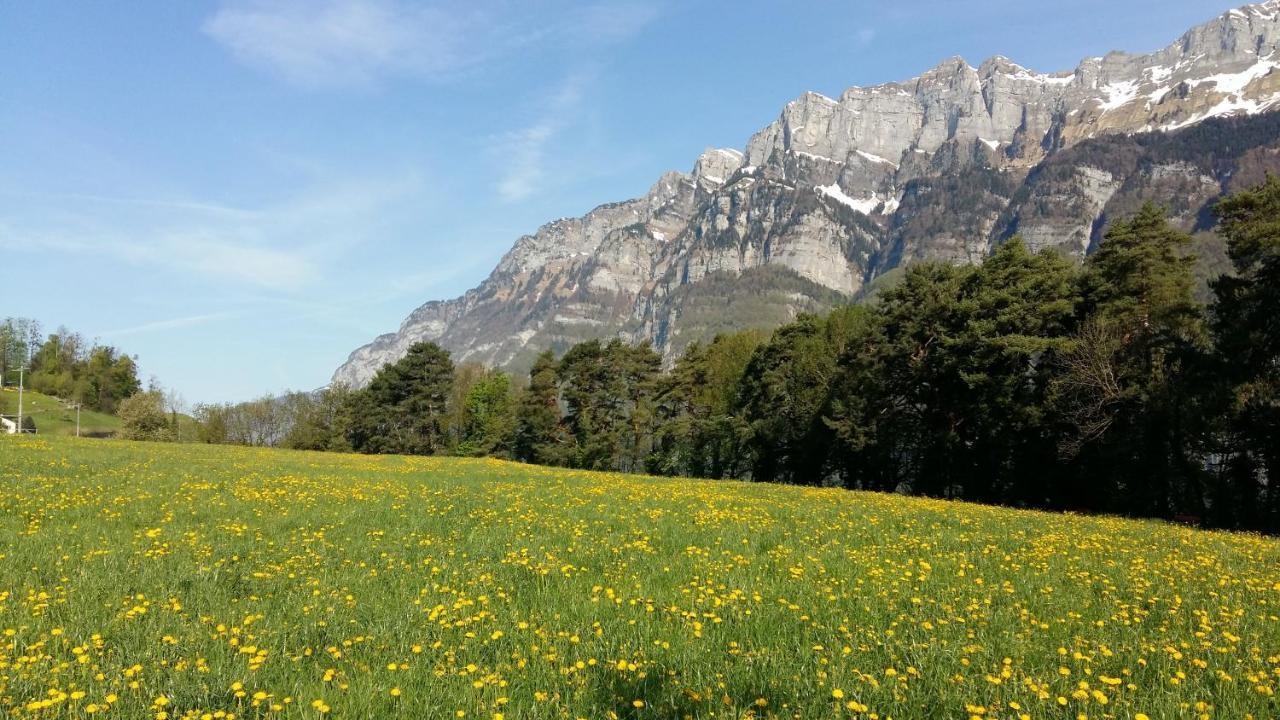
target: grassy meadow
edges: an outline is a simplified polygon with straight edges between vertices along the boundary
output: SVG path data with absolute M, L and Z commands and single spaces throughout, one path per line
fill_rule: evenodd
M 355 456 L 222 447 L 36 437 L 0 437 L 0 711 L 9 717 L 230 718 L 972 718 L 1276 718 L 1280 708 L 1280 540 L 1117 519 L 1068 516 L 837 490 L 595 474 L 485 460 Z

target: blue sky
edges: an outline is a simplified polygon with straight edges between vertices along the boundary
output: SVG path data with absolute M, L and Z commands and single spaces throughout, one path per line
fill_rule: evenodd
M 953 54 L 976 63 L 996 53 L 1043 72 L 1071 69 L 1079 59 L 1113 50 L 1148 51 L 1164 46 L 1188 28 L 1240 3 L 1219 0 L 898 0 L 894 2 L 706 2 L 631 0 L 424 3 L 401 0 L 247 0 L 113 3 L 44 1 L 0 5 L 0 316 L 34 316 L 50 329 L 62 324 L 139 356 L 142 369 L 193 402 L 246 399 L 273 390 L 319 387 L 354 348 L 389 330 L 425 300 L 454 297 L 480 281 L 517 237 L 554 218 L 581 214 L 598 204 L 637 196 L 667 169 L 687 170 L 706 146 L 741 146 L 791 99 L 809 89 L 836 96 L 846 87 L 910 78 Z

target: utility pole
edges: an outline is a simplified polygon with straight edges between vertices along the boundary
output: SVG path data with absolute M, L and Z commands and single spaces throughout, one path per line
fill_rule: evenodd
M 20 375 L 19 390 L 18 415 L 18 426 L 17 430 L 19 434 L 24 432 L 23 415 L 23 403 L 24 381 L 24 375 L 25 365 L 20 365 L 19 370 Z

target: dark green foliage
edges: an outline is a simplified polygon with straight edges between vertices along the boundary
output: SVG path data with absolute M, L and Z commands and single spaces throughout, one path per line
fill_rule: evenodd
M 1223 417 L 1220 451 L 1223 461 L 1215 487 L 1216 500 L 1229 513 L 1236 513 L 1252 525 L 1273 528 L 1280 527 L 1280 180 L 1270 175 L 1262 186 L 1230 197 L 1216 207 L 1236 275 L 1223 277 L 1213 285 L 1217 300 L 1212 323 L 1220 363 L 1215 376 L 1220 379 L 1219 404 Z
M 902 489 L 920 493 L 991 501 L 1043 503 L 1047 487 L 1022 481 L 1029 469 L 1038 473 L 1056 454 L 1043 404 L 1053 355 L 1062 347 L 1076 304 L 1075 271 L 1067 261 L 1053 253 L 1030 254 L 1016 237 L 999 247 L 994 255 L 978 268 L 929 263 L 911 266 L 895 286 L 881 294 L 873 321 L 863 324 L 859 341 L 849 344 L 840 359 L 840 371 L 825 411 L 825 420 L 837 436 L 833 459 L 846 486 L 882 490 Z
M 141 389 L 135 361 L 130 356 L 119 353 L 115 348 L 107 346 L 97 346 L 91 349 L 80 373 L 79 386 L 80 397 L 85 407 L 107 413 L 113 413 L 120 402 Z
M 1027 497 L 1043 499 L 1043 488 L 1030 489 L 1020 480 L 1028 467 L 1040 468 L 1045 456 L 1053 453 L 1043 408 L 1050 358 L 1060 347 L 1075 307 L 1074 269 L 1053 252 L 1031 255 L 1017 238 L 1004 244 L 978 269 L 933 263 L 911 266 L 897 285 L 880 296 L 874 324 L 864 327 L 862 340 L 848 348 L 841 360 L 841 373 L 829 403 L 827 422 L 838 434 L 837 463 L 847 486 L 886 490 L 903 489 L 921 493 L 983 500 L 1028 501 Z
M 529 385 L 521 395 L 517 408 L 514 453 L 516 459 L 526 462 L 550 465 L 563 465 L 567 460 L 567 439 L 561 431 L 556 369 L 557 363 L 553 354 L 548 351 L 539 355 L 531 368 Z
M 349 437 L 354 450 L 370 453 L 431 454 L 443 448 L 446 441 L 446 412 L 454 371 L 448 352 L 433 343 L 419 343 L 411 346 L 404 358 L 381 369 L 366 388 L 354 398 L 352 425 Z
M 660 368 L 660 358 L 648 344 L 633 346 L 616 339 L 605 343 L 594 340 L 574 346 L 561 360 L 556 371 L 565 412 L 563 421 L 572 444 L 568 460 L 573 467 L 589 469 L 635 471 L 643 469 L 649 453 L 654 420 L 652 401 L 654 387 Z
M 752 472 L 754 480 L 779 481 L 801 484 L 821 484 L 825 476 L 826 447 L 831 441 L 831 430 L 823 421 L 821 413 L 836 373 L 837 361 L 850 338 L 859 334 L 868 323 L 870 311 L 864 307 L 854 306 L 836 310 L 824 318 L 806 315 L 777 331 L 770 340 L 757 349 L 745 371 L 740 387 L 740 408 L 751 430 Z
M 1171 518 L 1186 515 L 1218 526 L 1280 528 L 1280 495 L 1264 479 L 1277 476 L 1277 347 L 1280 181 L 1222 204 L 1223 228 L 1236 274 L 1215 283 L 1218 304 L 1213 327 L 1218 353 L 1210 346 L 1203 306 L 1196 301 L 1196 261 L 1189 236 L 1170 226 L 1161 210 L 1149 204 L 1112 224 L 1098 250 L 1081 268 L 1053 251 L 1032 254 L 1018 237 L 1009 238 L 979 267 L 926 262 L 908 266 L 867 305 L 838 309 L 827 316 L 803 315 L 765 339 L 755 334 L 723 335 L 708 344 L 692 343 L 668 372 L 658 374 L 652 352 L 594 340 L 576 345 L 559 362 L 542 355 L 520 404 L 515 456 L 530 461 L 603 469 L 646 468 L 649 472 L 816 484 L 913 493 L 1034 507 L 1113 512 Z
M 1034 480 L 1052 465 L 1056 451 L 1053 421 L 1045 403 L 1054 365 L 1074 324 L 1078 296 L 1075 267 L 1054 251 L 1030 254 L 1021 240 L 1015 237 L 1001 246 L 970 278 L 963 289 L 959 313 L 964 322 L 949 348 L 963 387 L 956 401 L 964 420 L 957 430 L 962 442 L 956 457 L 971 476 L 965 480 L 966 495 L 972 499 L 1039 505 L 1049 500 L 1050 488 Z
M 887 454 L 895 480 L 914 492 L 938 495 L 954 495 L 951 454 L 959 445 L 958 429 L 963 421 L 962 409 L 956 401 L 965 390 L 955 364 L 956 356 L 949 349 L 957 340 L 963 324 L 959 306 L 962 291 L 975 269 L 940 263 L 923 263 L 909 268 L 898 285 L 882 294 L 876 311 L 882 337 L 875 365 L 881 370 L 876 381 L 882 396 L 876 398 L 878 435 L 884 441 L 872 450 Z
M 803 314 L 770 334 L 758 331 L 717 334 L 710 343 L 691 341 L 667 372 L 650 346 L 592 339 L 536 358 L 525 389 L 513 395 L 508 376 L 476 367 L 454 370 L 446 352 L 431 344 L 418 345 L 359 393 L 265 406 L 255 417 L 262 437 L 287 437 L 293 446 L 335 450 L 344 439 L 363 452 L 454 452 L 584 468 L 850 487 L 1034 507 L 1195 519 L 1216 526 L 1280 531 L 1280 456 L 1280 180 L 1268 179 L 1265 185 L 1229 198 L 1217 207 L 1232 273 L 1213 282 L 1214 307 L 1197 301 L 1198 277 L 1192 238 L 1171 225 L 1160 208 L 1149 204 L 1112 222 L 1096 252 L 1080 266 L 1051 250 L 1034 254 L 1014 235 L 977 266 L 924 261 L 898 270 L 875 289 L 873 301 L 820 315 Z M 236 436 L 237 415 L 202 414 L 206 436 Z M 686 307 L 705 312 L 751 300 L 749 291 L 719 299 L 706 295 Z M 41 347 L 46 368 L 60 367 L 57 347 Z M 281 426 L 269 407 L 286 407 Z M 1000 190 L 980 184 L 975 193 Z
M 1103 505 L 1108 510 L 1167 517 L 1178 511 L 1203 517 L 1202 470 L 1190 453 L 1203 414 L 1198 409 L 1189 369 L 1201 363 L 1206 339 L 1202 308 L 1194 301 L 1193 257 L 1180 252 L 1192 239 L 1171 226 L 1160 209 L 1149 203 L 1131 218 L 1114 223 L 1098 251 L 1087 261 L 1082 284 L 1082 319 L 1089 323 L 1068 358 L 1058 385 L 1061 410 L 1076 432 L 1065 438 L 1083 480 L 1071 504 Z
M 654 405 L 658 424 L 652 452 L 647 464 L 650 472 L 669 475 L 686 475 L 715 478 L 740 478 L 748 475 L 751 463 L 749 450 L 750 428 L 742 415 L 736 412 L 739 386 L 755 350 L 766 339 L 763 332 L 745 331 L 737 333 L 717 336 L 705 347 L 697 343 L 690 345 L 672 370 L 660 379 L 655 390 Z

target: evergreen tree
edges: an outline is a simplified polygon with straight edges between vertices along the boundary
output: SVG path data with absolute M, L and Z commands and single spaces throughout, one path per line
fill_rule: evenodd
M 709 345 L 691 343 L 673 369 L 658 381 L 653 402 L 658 424 L 648 465 L 650 472 L 672 475 L 679 474 L 715 478 L 743 478 L 751 468 L 748 461 L 750 430 L 748 423 L 736 410 L 738 391 L 747 366 L 764 336 L 756 330 L 716 336 Z
M 962 482 L 973 470 L 957 463 L 957 454 L 962 449 L 961 428 L 967 421 L 963 407 L 954 402 L 968 391 L 958 364 L 960 357 L 955 348 L 962 338 L 965 323 L 961 307 L 962 296 L 976 269 L 940 263 L 922 263 L 909 267 L 898 285 L 883 293 L 876 309 L 884 342 L 874 366 L 881 371 L 874 384 L 883 395 L 877 402 L 876 436 L 883 441 L 877 452 L 887 461 L 896 477 L 881 477 L 876 481 L 922 494 L 937 496 L 957 496 L 963 492 Z
M 649 455 L 654 419 L 652 399 L 661 360 L 647 343 L 633 347 L 615 338 L 606 344 L 593 340 L 574 346 L 561 360 L 557 368 L 557 378 L 565 408 L 564 423 L 573 445 L 569 460 L 574 467 L 603 470 L 639 470 Z
M 1069 359 L 1055 389 L 1062 409 L 1076 428 L 1072 444 L 1079 448 L 1076 475 L 1085 480 L 1072 502 L 1121 512 L 1168 517 L 1178 510 L 1198 516 L 1204 514 L 1204 477 L 1198 459 L 1192 455 L 1193 439 L 1201 432 L 1202 414 L 1195 411 L 1195 393 L 1187 382 L 1187 368 L 1199 363 L 1207 338 L 1202 309 L 1194 300 L 1193 257 L 1183 252 L 1191 238 L 1169 224 L 1161 209 L 1148 203 L 1131 218 L 1114 221 L 1098 250 L 1086 262 L 1082 283 L 1082 314 L 1090 324 L 1091 335 L 1078 338 L 1081 345 Z M 1098 381 L 1110 377 L 1110 386 Z
M 433 343 L 418 343 L 410 347 L 404 358 L 379 370 L 367 388 L 360 392 L 353 403 L 353 415 L 350 439 L 354 449 L 366 453 L 432 454 L 443 448 L 446 441 L 446 411 L 454 370 L 448 352 Z
M 759 481 L 777 481 L 800 484 L 821 484 L 825 478 L 832 430 L 823 419 L 823 412 L 837 369 L 837 362 L 847 343 L 868 321 L 869 310 L 863 306 L 853 306 L 835 310 L 825 318 L 803 315 L 777 331 L 772 338 L 757 349 L 746 369 L 740 391 L 740 410 L 751 427 L 752 478 Z
M 514 454 L 516 459 L 526 462 L 547 465 L 564 465 L 568 461 L 565 453 L 566 441 L 562 433 L 557 380 L 557 363 L 551 350 L 538 355 L 531 369 L 529 385 L 521 395 L 516 413 L 516 424 L 514 440 Z
M 836 372 L 823 413 L 823 422 L 832 432 L 831 460 L 833 468 L 846 488 L 893 492 L 906 478 L 897 459 L 902 457 L 897 439 L 889 429 L 895 418 L 896 403 L 885 384 L 886 374 L 883 364 L 887 358 L 882 316 L 872 311 L 868 316 L 857 336 L 850 341 L 838 358 Z
M 1223 475 L 1215 494 L 1221 518 L 1234 516 L 1249 527 L 1280 528 L 1280 179 L 1270 175 L 1262 186 L 1228 197 L 1216 207 L 1236 275 L 1223 277 L 1212 285 L 1216 298 L 1212 321 L 1218 359 L 1217 376 L 1223 380 Z
M 1048 394 L 1056 359 L 1068 344 L 1079 299 L 1075 268 L 1067 259 L 1051 250 L 1032 255 L 1017 236 L 1003 243 L 963 284 L 957 318 L 963 325 L 945 350 L 952 355 L 959 382 L 948 384 L 961 394 L 943 401 L 959 408 L 964 420 L 959 424 L 953 465 L 969 475 L 957 478 L 965 498 L 978 501 L 1045 505 L 1054 492 L 1048 470 L 1055 464 L 1058 426 L 1049 406 Z
M 1019 238 L 1007 241 L 979 268 L 956 268 L 938 263 L 909 267 L 900 286 L 884 295 L 873 317 L 861 324 L 858 339 L 847 344 L 826 410 L 826 423 L 836 434 L 834 460 L 847 486 L 883 490 L 907 487 L 918 492 L 989 501 L 1043 503 L 1047 489 L 1041 471 L 1054 460 L 1055 444 L 1045 398 L 1050 375 L 1048 358 L 1064 345 L 1076 302 L 1072 265 L 1051 251 L 1032 256 Z

